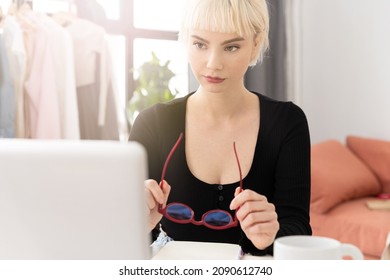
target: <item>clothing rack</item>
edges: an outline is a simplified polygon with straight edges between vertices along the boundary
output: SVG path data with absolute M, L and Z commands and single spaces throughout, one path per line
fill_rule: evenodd
M 125 119 L 125 112 L 119 112 L 117 105 L 117 85 L 113 75 L 110 48 L 104 28 L 90 21 L 61 14 L 51 17 L 44 13 L 30 9 L 31 1 L 21 1 L 13 0 L 10 4 L 10 10 L 8 19 L 2 23 L 2 31 L 5 35 L 0 37 L 1 48 L 8 51 L 0 52 L 0 76 L 5 78 L 6 84 L 1 83 L 0 92 L 0 138 L 64 139 L 120 140 L 128 137 L 127 126 Z M 80 31 L 86 32 L 89 36 L 80 36 Z M 30 47 L 35 51 L 30 53 L 26 46 Z M 97 46 L 88 42 L 100 42 Z M 32 28 L 28 25 L 31 21 L 34 24 Z M 15 48 L 8 47 L 17 44 Z M 36 1 L 35 8 L 39 8 Z M 29 36 L 32 31 L 34 36 Z M 64 19 L 66 24 L 62 24 Z M 82 50 L 77 52 L 73 50 Z
M 18 8 L 22 6 L 24 4 L 28 4 L 32 9 L 33 5 L 33 0 L 13 0 L 13 2 L 16 6 Z

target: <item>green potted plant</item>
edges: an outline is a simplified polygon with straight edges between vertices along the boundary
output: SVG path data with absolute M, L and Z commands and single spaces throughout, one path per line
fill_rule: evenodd
M 169 87 L 170 81 L 175 75 L 169 68 L 170 59 L 163 64 L 153 51 L 151 60 L 144 63 L 136 70 L 138 73 L 138 77 L 135 81 L 135 87 L 132 98 L 128 101 L 128 116 L 130 123 L 133 123 L 136 117 L 140 111 L 156 103 L 169 101 L 174 98 L 178 91 Z

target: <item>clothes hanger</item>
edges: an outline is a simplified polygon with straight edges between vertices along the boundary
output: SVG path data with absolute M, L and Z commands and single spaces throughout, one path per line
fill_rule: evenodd
M 15 15 L 17 11 L 18 7 L 16 2 L 15 1 L 11 3 L 8 9 L 8 10 L 7 14 L 10 15 Z
M 76 19 L 77 19 L 77 13 L 75 5 L 73 0 L 68 0 L 68 11 L 57 12 L 57 13 L 51 15 L 51 16 L 56 22 L 65 27 L 66 26 L 70 24 Z
M 15 16 L 16 16 L 20 24 L 29 30 L 35 31 L 37 27 L 36 23 L 30 13 L 32 12 L 32 1 L 26 0 L 27 1 L 21 0 L 17 0 L 15 4 L 16 4 L 17 9 L 16 10 Z

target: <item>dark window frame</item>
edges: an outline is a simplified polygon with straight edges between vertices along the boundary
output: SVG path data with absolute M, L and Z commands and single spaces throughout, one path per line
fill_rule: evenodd
M 108 19 L 105 26 L 106 32 L 110 35 L 121 35 L 125 37 L 125 69 L 126 73 L 125 78 L 126 83 L 125 88 L 125 92 L 126 104 L 131 99 L 134 89 L 134 83 L 133 74 L 131 70 L 133 68 L 134 58 L 134 39 L 149 39 L 172 40 L 177 41 L 177 31 L 173 31 L 153 30 L 137 28 L 134 25 L 134 0 L 119 0 L 120 10 L 119 20 L 114 20 Z

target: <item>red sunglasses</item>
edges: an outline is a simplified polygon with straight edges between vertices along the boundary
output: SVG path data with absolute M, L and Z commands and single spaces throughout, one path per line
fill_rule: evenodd
M 229 212 L 219 209 L 211 210 L 202 215 L 202 219 L 198 221 L 194 219 L 194 211 L 187 205 L 180 203 L 175 202 L 168 204 L 164 209 L 162 204 L 159 204 L 158 211 L 165 217 L 169 220 L 176 223 L 185 224 L 191 223 L 198 226 L 202 225 L 211 229 L 218 230 L 223 230 L 229 228 L 234 227 L 238 225 L 238 221 L 236 215 L 234 215 L 234 220 Z M 166 170 L 169 162 L 174 152 L 175 152 L 183 137 L 183 133 L 181 133 L 178 139 L 168 155 L 164 165 L 161 178 L 161 183 L 160 185 L 162 189 Z M 243 191 L 242 174 L 239 159 L 237 154 L 235 142 L 233 142 L 233 147 L 239 171 L 240 181 L 240 191 Z

